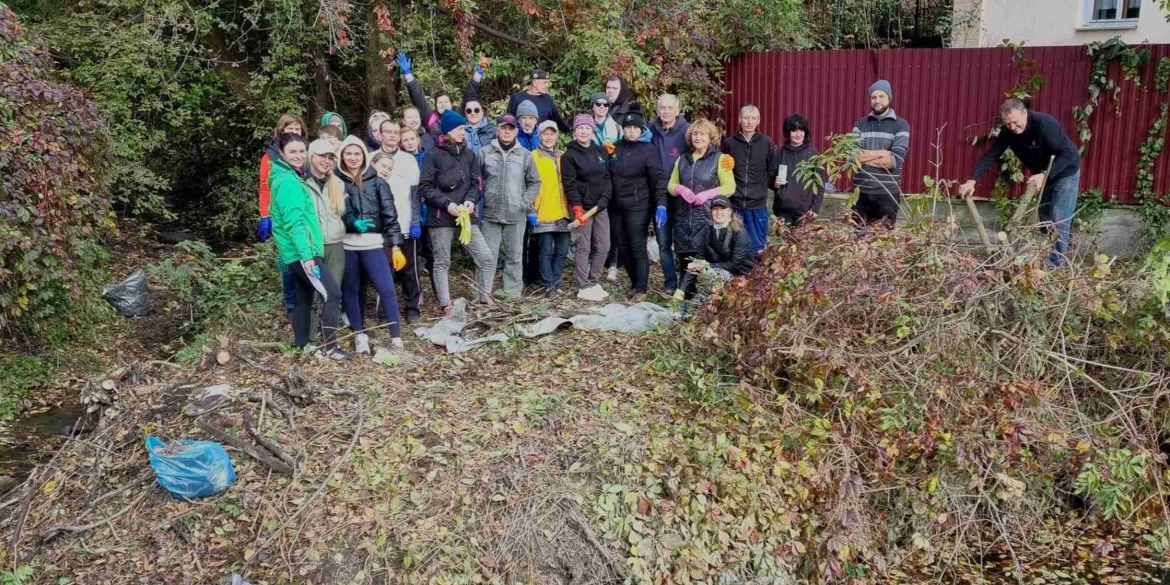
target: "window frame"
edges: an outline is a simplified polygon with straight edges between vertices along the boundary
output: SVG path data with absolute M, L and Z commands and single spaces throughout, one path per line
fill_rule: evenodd
M 1094 30 L 1121 30 L 1138 28 L 1142 7 L 1139 2 L 1139 14 L 1137 18 L 1094 19 L 1096 0 L 1082 0 L 1081 26 L 1077 27 L 1077 31 Z M 1129 4 L 1129 0 L 1118 0 L 1119 10 L 1123 12 Z

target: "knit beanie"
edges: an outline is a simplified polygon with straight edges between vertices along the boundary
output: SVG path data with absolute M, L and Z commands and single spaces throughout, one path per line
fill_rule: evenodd
M 448 109 L 441 114 L 440 123 L 441 134 L 446 134 L 457 128 L 467 124 L 467 120 L 453 109 Z
M 574 129 L 581 126 L 587 126 L 591 127 L 594 125 L 594 121 L 592 117 L 586 114 L 579 114 L 574 118 L 573 125 Z
M 531 116 L 539 119 L 538 111 L 533 102 L 529 100 L 525 100 L 517 107 L 517 118 L 525 116 Z
M 600 100 L 604 100 L 608 104 L 612 105 L 607 95 L 603 92 L 597 92 L 592 95 L 590 102 L 590 106 Z
M 891 102 L 893 99 L 892 89 L 890 83 L 886 80 L 882 79 L 877 81 L 872 85 L 870 86 L 867 97 L 875 91 L 883 91 L 887 96 Z

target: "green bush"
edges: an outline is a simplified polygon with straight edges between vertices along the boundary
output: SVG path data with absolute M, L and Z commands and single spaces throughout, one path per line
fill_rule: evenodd
M 95 262 L 104 258 L 99 235 L 115 227 L 100 173 L 107 166 L 106 145 L 100 138 L 104 133 L 96 104 L 80 91 L 56 81 L 46 52 L 27 39 L 14 14 L 0 3 L 0 178 L 0 288 L 0 332 L 8 336 L 20 331 L 35 337 L 53 316 L 71 317 L 65 308 L 77 302 L 91 284 Z
M 12 420 L 19 410 L 21 400 L 29 390 L 48 384 L 52 379 L 56 371 L 54 366 L 37 357 L 27 356 L 0 356 L 0 420 Z

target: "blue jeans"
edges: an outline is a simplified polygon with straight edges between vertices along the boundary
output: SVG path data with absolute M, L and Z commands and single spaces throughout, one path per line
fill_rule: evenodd
M 284 302 L 286 309 L 289 313 L 293 312 L 297 306 L 297 292 L 296 277 L 291 270 L 286 269 L 282 271 L 282 291 Z
M 570 232 L 548 232 L 537 234 L 539 241 L 539 270 L 542 285 L 547 289 L 553 289 L 557 287 L 563 275 L 566 264 L 570 237 Z
M 1066 256 L 1071 229 L 1071 220 L 1074 213 L 1079 189 L 1080 171 L 1072 175 L 1055 180 L 1046 185 L 1041 196 L 1038 212 L 1040 223 L 1051 223 L 1057 232 L 1057 241 L 1048 258 L 1048 264 L 1052 266 L 1063 266 L 1067 263 Z M 1050 233 L 1051 227 L 1045 229 Z
M 753 254 L 758 257 L 766 247 L 769 228 L 769 213 L 767 207 L 763 208 L 750 210 L 735 210 L 735 212 L 743 221 L 747 232 L 750 238 L 751 246 Z
M 664 289 L 667 291 L 673 291 L 678 287 L 678 282 L 675 263 L 673 253 L 673 218 L 669 217 L 667 221 L 660 229 L 655 223 L 656 240 L 658 244 L 661 264 L 664 275 Z
M 358 299 L 363 273 L 372 281 L 380 297 L 386 321 L 390 323 L 391 337 L 398 339 L 401 335 L 397 297 L 392 271 L 383 248 L 359 251 L 345 250 L 346 266 L 342 284 L 343 305 L 351 326 L 356 332 L 364 330 L 363 307 Z

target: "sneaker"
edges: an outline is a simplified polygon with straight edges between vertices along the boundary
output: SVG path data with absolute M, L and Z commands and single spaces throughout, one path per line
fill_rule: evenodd
M 357 335 L 355 341 L 355 348 L 357 353 L 362 354 L 370 354 L 370 343 L 369 336 L 363 333 Z
M 674 300 L 681 301 L 685 300 L 685 294 L 683 290 L 679 289 L 674 292 L 672 297 Z
M 607 298 L 611 295 L 599 284 L 597 284 L 593 287 L 597 290 L 598 295 L 603 299 Z
M 354 359 L 353 354 L 344 351 L 337 347 L 327 349 L 323 348 L 313 353 L 314 356 L 321 359 L 327 359 L 335 361 L 349 361 Z
M 648 295 L 644 292 L 636 292 L 631 298 L 632 303 L 640 303 L 645 301 Z
M 548 288 L 543 294 L 543 298 L 547 300 L 552 300 L 558 298 L 562 294 L 560 290 L 554 287 L 555 288 Z
M 609 295 L 599 285 L 595 285 L 586 288 L 580 289 L 576 298 L 588 301 L 598 302 L 603 300 Z
M 344 327 L 352 329 L 351 325 L 347 316 L 344 312 L 341 315 L 341 322 Z
M 606 279 L 610 282 L 616 282 L 618 275 L 618 270 L 617 266 L 611 266 L 608 270 Z
M 421 319 L 421 312 L 409 309 L 405 312 L 404 321 L 408 324 L 412 324 L 417 321 Z
M 404 343 L 401 338 L 392 338 L 391 341 L 392 346 L 397 349 L 404 349 Z

